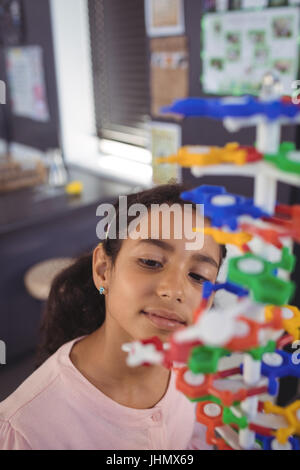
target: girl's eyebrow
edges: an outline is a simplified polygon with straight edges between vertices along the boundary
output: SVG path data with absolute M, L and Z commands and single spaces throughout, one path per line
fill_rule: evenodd
M 143 243 L 152 244 L 157 246 L 169 252 L 174 252 L 175 248 L 170 244 L 162 240 L 158 239 L 143 239 L 139 241 L 139 243 Z M 217 262 L 211 257 L 207 255 L 199 253 L 195 253 L 190 257 L 194 260 L 200 262 L 205 262 L 210 264 L 219 269 L 219 266 Z

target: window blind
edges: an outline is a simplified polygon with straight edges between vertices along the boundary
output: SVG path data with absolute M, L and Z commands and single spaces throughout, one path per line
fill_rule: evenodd
M 144 0 L 89 0 L 89 14 L 95 107 L 97 130 L 99 137 L 128 143 L 145 147 L 147 143 L 147 136 L 145 128 L 145 124 L 149 117 L 149 75 L 147 46 L 144 15 Z

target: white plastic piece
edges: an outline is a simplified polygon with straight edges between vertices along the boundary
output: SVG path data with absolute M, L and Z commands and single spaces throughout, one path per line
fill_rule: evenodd
M 209 311 L 205 311 L 200 317 L 196 324 L 192 325 L 174 333 L 174 338 L 176 342 L 181 343 L 197 340 L 202 341 L 211 346 L 221 346 L 227 343 L 235 335 L 236 327 L 236 323 L 234 320 L 237 316 L 246 314 L 252 310 L 255 306 L 255 304 L 250 298 L 246 297 L 245 299 L 225 309 L 212 309 Z
M 293 162 L 300 163 L 300 152 L 292 151 L 290 152 L 288 152 L 288 154 L 286 156 L 287 159 Z
M 155 349 L 155 346 L 152 344 L 143 344 L 138 341 L 134 341 L 136 342 L 131 343 L 131 347 L 129 353 L 127 357 L 126 362 L 128 366 L 133 367 L 141 365 L 146 362 L 153 364 L 161 364 L 163 359 L 163 354 Z M 127 348 L 128 343 L 124 344 Z M 124 351 L 123 347 L 122 348 Z
M 257 413 L 259 396 L 253 396 L 244 400 L 241 404 L 241 408 L 248 418 L 251 419 L 255 417 Z
M 263 354 L 262 359 L 265 364 L 273 367 L 277 367 L 281 365 L 283 362 L 283 358 L 278 353 L 274 353 L 267 353 Z
M 236 450 L 242 450 L 241 446 L 239 445 L 238 436 L 238 435 L 230 426 L 224 425 L 225 426 L 216 427 L 216 430 L 221 437 L 227 442 L 230 447 Z
M 275 430 L 282 428 L 288 427 L 288 423 L 286 419 L 281 415 L 277 415 L 270 413 L 258 413 L 252 418 L 251 419 L 251 424 L 255 424 L 262 427 L 271 428 Z
M 250 385 L 245 384 L 245 383 L 241 377 L 237 378 L 238 379 L 234 379 L 230 378 L 222 378 L 216 379 L 213 381 L 213 385 L 216 389 L 221 390 L 227 390 L 233 393 L 235 393 L 243 389 L 249 389 L 253 387 Z M 264 377 L 254 386 L 260 386 L 258 387 L 266 386 L 268 383 L 268 379 Z
M 211 149 L 211 147 L 209 146 L 198 146 L 194 145 L 196 146 L 188 146 L 187 148 L 187 152 L 190 154 L 208 154 Z
M 262 272 L 263 272 L 264 268 L 263 262 L 257 259 L 253 259 L 249 258 L 251 259 L 245 259 L 239 260 L 238 265 L 238 269 L 243 272 L 245 273 L 254 274 L 258 274 Z
M 210 203 L 215 206 L 228 206 L 235 205 L 236 203 L 236 199 L 234 196 L 228 195 L 224 195 L 220 194 L 215 196 L 211 199 Z
M 245 337 L 249 333 L 250 329 L 247 323 L 240 321 L 236 321 L 235 328 L 235 336 L 240 337 Z
M 239 443 L 242 449 L 249 450 L 253 449 L 255 444 L 255 432 L 250 430 L 248 429 L 250 428 L 246 428 L 244 429 L 240 429 L 239 432 Z
M 260 380 L 261 374 L 261 361 L 255 360 L 248 354 L 244 354 L 243 367 L 243 377 L 246 384 L 250 385 L 254 385 Z
M 300 423 L 300 407 L 296 412 L 296 416 Z
M 214 403 L 209 403 L 204 406 L 203 410 L 207 417 L 216 417 L 220 415 L 221 413 L 221 408 L 218 404 Z
M 205 376 L 202 374 L 195 374 L 189 370 L 188 370 L 184 373 L 184 377 L 183 377 L 186 383 L 190 385 L 197 386 L 202 385 L 205 380 Z
M 254 193 L 254 204 L 263 210 L 267 211 L 268 213 L 272 214 L 274 213 L 277 197 L 277 180 L 270 173 L 272 172 L 258 172 L 255 178 Z
M 271 122 L 266 119 L 257 124 L 256 143 L 256 147 L 258 151 L 264 154 L 268 153 L 269 154 L 276 154 L 279 150 L 281 130 L 281 124 L 277 120 L 272 122 Z
M 279 443 L 276 438 L 271 441 L 271 449 L 274 450 L 292 450 L 292 444 L 288 441 L 284 444 Z
M 283 307 L 281 310 L 282 312 L 282 316 L 285 320 L 292 319 L 294 316 L 294 312 L 288 308 L 287 307 Z
M 213 346 L 223 346 L 232 339 L 235 333 L 235 319 L 231 318 L 224 317 L 224 314 L 217 312 L 213 312 L 211 313 L 205 314 L 200 318 L 199 327 L 201 330 L 201 340 L 206 344 Z

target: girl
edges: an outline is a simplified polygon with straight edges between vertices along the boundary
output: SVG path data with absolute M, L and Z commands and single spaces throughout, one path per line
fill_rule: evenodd
M 196 250 L 187 250 L 185 234 L 180 240 L 174 235 L 179 222 L 172 220 L 169 240 L 162 239 L 162 223 L 159 219 L 158 236 L 154 238 L 129 238 L 112 237 L 108 228 L 106 239 L 92 253 L 80 258 L 70 267 L 57 276 L 52 286 L 41 327 L 41 340 L 38 350 L 38 368 L 15 392 L 0 404 L 0 449 L 104 449 L 108 450 L 135 449 L 210 449 L 205 442 L 205 428 L 195 421 L 195 403 L 191 402 L 175 388 L 175 372 L 158 365 L 129 368 L 126 363 L 127 354 L 122 350 L 122 344 L 156 335 L 164 342 L 176 329 L 192 323 L 193 312 L 201 301 L 202 284 L 206 279 L 214 283 L 226 250 L 205 234 L 203 247 Z M 151 204 L 183 204 L 180 195 L 184 188 L 179 185 L 162 185 L 127 197 L 128 207 L 136 203 L 145 204 L 151 226 Z M 115 206 L 118 227 L 118 202 Z M 134 219 L 128 216 L 128 224 Z M 196 208 L 193 204 L 193 216 Z

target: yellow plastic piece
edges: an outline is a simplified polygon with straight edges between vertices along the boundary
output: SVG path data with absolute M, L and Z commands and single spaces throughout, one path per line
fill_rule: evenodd
M 184 167 L 214 165 L 224 163 L 233 163 L 239 165 L 247 164 L 247 152 L 239 147 L 239 143 L 232 142 L 225 145 L 225 147 L 208 147 L 208 152 L 192 153 L 193 148 L 197 149 L 197 147 L 189 146 L 181 147 L 178 151 L 177 155 L 173 155 L 166 157 L 162 157 L 156 158 L 156 163 L 177 163 Z
M 67 194 L 74 195 L 79 195 L 81 194 L 83 189 L 83 185 L 82 182 L 78 181 L 74 181 L 65 186 L 65 192 L 66 190 Z
M 231 244 L 240 247 L 249 242 L 253 237 L 252 235 L 245 232 L 234 233 L 226 232 L 222 231 L 222 230 L 210 227 L 204 228 L 193 228 L 193 231 L 197 232 L 204 231 L 204 234 L 211 235 L 218 244 Z
M 290 305 L 284 305 L 280 307 L 283 308 L 281 309 L 286 308 L 290 310 L 293 314 L 293 317 L 289 319 L 284 319 L 282 316 L 282 318 L 283 329 L 291 335 L 292 335 L 294 340 L 300 340 L 300 311 L 297 307 Z M 266 321 L 272 321 L 273 317 L 273 309 L 276 308 L 272 305 L 268 305 L 265 309 L 265 317 Z
M 283 416 L 286 420 L 288 424 L 288 427 L 277 429 L 274 433 L 279 443 L 285 444 L 290 436 L 294 434 L 300 434 L 300 400 L 298 400 L 286 407 L 280 407 L 276 405 L 269 401 L 264 403 L 264 411 L 267 413 L 272 413 Z

